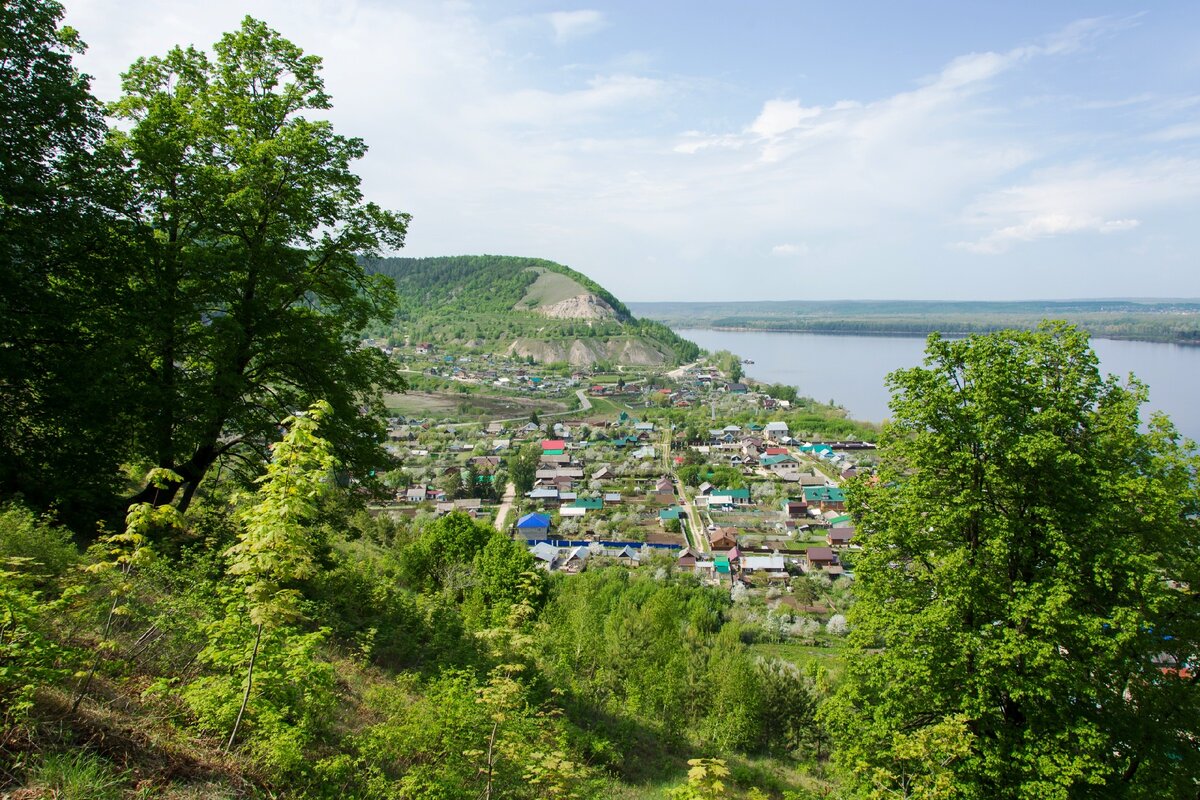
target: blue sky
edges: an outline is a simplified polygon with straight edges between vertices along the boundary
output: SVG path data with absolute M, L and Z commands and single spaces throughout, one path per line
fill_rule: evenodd
M 550 258 L 584 271 L 626 300 L 815 299 L 984 299 L 1200 296 L 1200 3 L 830 3 L 612 3 L 572 6 L 548 3 L 414 3 L 373 0 L 150 1 L 67 0 L 68 18 L 91 47 L 81 63 L 102 99 L 116 97 L 120 72 L 137 56 L 161 53 L 176 43 L 208 46 L 248 12 L 323 59 L 337 129 L 364 138 L 372 150 L 359 166 L 370 199 L 414 215 L 405 255 L 495 253 Z

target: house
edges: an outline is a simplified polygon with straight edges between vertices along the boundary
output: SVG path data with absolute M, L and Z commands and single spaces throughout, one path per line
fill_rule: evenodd
M 783 509 L 789 519 L 804 518 L 807 514 L 807 504 L 802 501 L 788 499 L 782 502 Z
M 715 531 L 710 531 L 708 535 L 711 550 L 726 551 L 735 548 L 737 544 L 736 537 L 736 529 L 730 528 L 719 528 Z
M 523 516 L 516 522 L 516 533 L 528 541 L 534 540 L 545 539 L 549 532 L 551 521 L 549 516 L 538 513 L 531 513 Z
M 486 428 L 487 434 L 494 437 L 499 435 L 504 432 L 505 428 L 504 423 L 496 421 L 489 423 Z
M 638 459 L 653 459 L 656 455 L 655 447 L 647 445 L 632 451 L 631 457 Z
M 773 422 L 768 422 L 765 428 L 764 433 L 766 437 L 775 441 L 781 441 L 789 436 L 789 429 L 787 423 L 782 421 L 775 421 Z
M 577 573 L 583 570 L 590 555 L 588 548 L 584 546 L 577 546 L 569 551 L 563 560 L 559 571 L 570 574 Z
M 697 560 L 696 556 L 690 549 L 686 547 L 680 551 L 677 557 L 676 563 L 679 568 L 684 569 L 692 569 L 696 566 Z
M 617 477 L 615 473 L 607 464 L 594 472 L 591 476 L 591 480 L 596 481 L 610 480 Z
M 750 491 L 747 487 L 740 489 L 715 489 L 710 494 L 710 506 L 746 506 L 750 504 Z
M 579 518 L 585 516 L 587 510 L 584 508 L 577 508 L 572 505 L 559 508 L 559 513 L 562 518 Z
M 542 541 L 537 543 L 530 548 L 530 552 L 544 569 L 548 571 L 553 570 L 559 558 L 560 553 L 559 548 L 546 542 Z
M 602 498 L 597 497 L 595 498 L 577 498 L 570 507 L 589 511 L 592 510 L 602 510 L 604 503 Z
M 405 498 L 406 502 L 420 503 L 426 501 L 426 486 L 421 485 L 408 488 L 405 493 Z
M 551 487 L 538 487 L 529 492 L 526 496 L 535 501 L 545 502 L 550 501 L 558 501 L 560 492 L 557 487 L 549 486 Z
M 654 423 L 650 422 L 639 422 L 634 425 L 634 430 L 639 433 L 652 433 L 655 429 Z
M 681 507 L 675 506 L 670 506 L 669 508 L 663 509 L 659 512 L 659 522 L 665 529 L 667 522 L 672 520 L 679 521 L 682 511 Z
M 635 548 L 631 545 L 627 545 L 617 548 L 605 548 L 604 555 L 617 561 L 622 564 L 629 566 L 635 566 L 640 563 L 641 555 L 641 551 Z
M 609 492 L 603 495 L 603 501 L 606 505 L 621 504 L 623 500 L 621 493 Z
M 806 552 L 806 559 L 810 570 L 824 569 L 838 565 L 838 561 L 837 556 L 830 547 L 809 547 Z
M 745 394 L 750 390 L 746 384 L 739 382 L 727 384 L 725 388 L 726 392 L 732 394 Z
M 705 481 L 698 486 L 698 494 L 706 496 L 710 495 L 715 488 L 713 484 L 707 481 Z
M 773 578 L 787 578 L 785 559 L 783 555 L 775 553 L 771 555 L 748 555 L 741 558 L 741 568 L 743 572 L 748 574 L 761 573 Z
M 675 489 L 673 481 L 667 476 L 663 476 L 656 482 L 653 494 L 658 502 L 664 502 L 669 503 L 673 502 L 675 494 Z
M 804 486 L 803 490 L 805 502 L 811 507 L 816 506 L 823 512 L 827 510 L 845 510 L 845 498 L 843 490 L 839 487 L 819 486 Z
M 760 462 L 761 466 L 773 472 L 778 472 L 795 469 L 797 462 L 795 458 L 787 454 L 781 454 L 779 455 L 768 455 L 761 458 Z
M 543 440 L 541 444 L 543 456 L 556 456 L 563 455 L 566 450 L 566 442 L 558 438 L 558 440 Z
M 832 548 L 842 548 L 850 545 L 856 530 L 852 527 L 835 527 L 828 530 L 826 538 L 827 544 Z

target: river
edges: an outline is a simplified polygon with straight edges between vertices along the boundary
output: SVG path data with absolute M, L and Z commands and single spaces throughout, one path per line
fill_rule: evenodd
M 677 333 L 710 351 L 728 350 L 754 362 L 743 367 L 747 376 L 756 380 L 796 386 L 803 395 L 844 406 L 853 418 L 877 422 L 887 418 L 889 396 L 883 378 L 895 369 L 922 364 L 925 338 L 811 334 L 805 333 L 725 331 L 702 329 L 676 329 Z M 1167 413 L 1183 435 L 1200 442 L 1200 348 L 1173 344 L 1101 339 L 1094 339 L 1091 343 L 1100 360 L 1101 372 L 1124 376 L 1132 373 L 1149 386 L 1149 408 Z

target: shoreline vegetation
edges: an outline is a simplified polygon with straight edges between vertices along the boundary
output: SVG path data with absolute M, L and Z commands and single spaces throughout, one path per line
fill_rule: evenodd
M 992 332 L 1008 329 L 1035 329 L 1044 319 L 1063 319 L 1088 332 L 1091 337 L 1200 346 L 1200 302 L 1187 300 L 1115 301 L 979 302 L 917 302 L 823 301 L 807 303 L 793 301 L 709 303 L 629 303 L 636 314 L 677 328 L 733 331 L 924 337 L 935 332 L 949 337 Z

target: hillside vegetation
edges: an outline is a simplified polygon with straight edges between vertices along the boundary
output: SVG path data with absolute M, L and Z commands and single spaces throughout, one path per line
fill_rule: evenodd
M 586 276 L 563 265 L 542 259 L 486 255 L 427 258 L 372 258 L 362 262 L 368 272 L 394 279 L 400 301 L 393 323 L 374 329 L 397 343 L 431 341 L 481 352 L 507 353 L 545 362 L 566 361 L 574 365 L 589 365 L 603 360 L 640 365 L 675 364 L 693 360 L 700 349 L 658 322 L 636 319 L 621 301 Z

